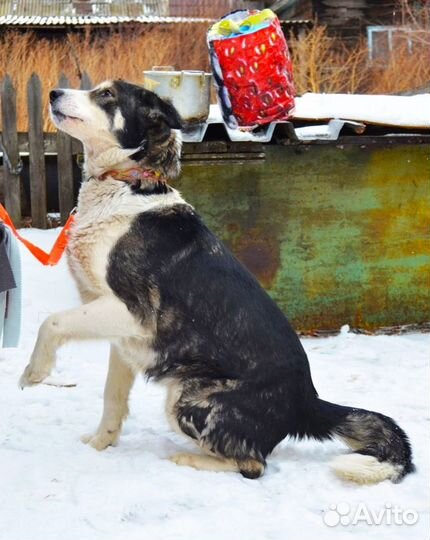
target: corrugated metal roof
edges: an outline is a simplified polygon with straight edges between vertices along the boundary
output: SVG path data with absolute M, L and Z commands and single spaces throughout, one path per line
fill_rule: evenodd
M 26 16 L 9 15 L 5 16 L 0 16 L 0 26 L 73 26 L 96 25 L 103 25 L 127 23 L 173 23 L 196 22 L 211 22 L 215 20 L 210 18 L 184 17 L 157 16 L 155 15 L 144 15 L 132 17 L 128 16 L 102 16 L 96 15 L 74 16 Z M 309 20 L 293 20 L 289 21 L 281 21 L 283 25 L 289 26 L 302 25 L 309 25 L 313 22 Z
M 273 141 L 276 132 L 277 137 L 281 135 L 295 141 L 324 140 L 337 140 L 342 129 L 346 126 L 361 134 L 365 128 L 364 124 L 341 119 L 332 119 L 321 125 L 313 125 L 309 127 L 295 127 L 293 122 L 294 118 L 289 121 L 276 121 L 261 127 L 258 131 L 254 131 L 235 129 L 231 129 L 224 123 L 219 106 L 214 104 L 210 106 L 210 113 L 206 122 L 195 126 L 191 126 L 182 131 L 182 138 L 183 142 L 188 142 L 199 143 L 204 141 L 209 129 L 216 128 L 219 137 L 226 140 L 228 139 L 233 142 L 253 142 L 268 143 Z
M 126 23 L 170 23 L 193 22 L 210 22 L 214 19 L 202 18 L 174 17 L 156 16 L 154 15 L 130 17 L 126 16 L 98 16 L 94 15 L 78 16 L 51 16 L 47 17 L 35 16 L 20 16 L 9 15 L 5 16 L 0 16 L 0 25 L 23 26 L 79 26 L 92 24 L 95 25 L 104 25 Z
M 55 16 L 83 16 L 87 15 L 110 16 L 132 16 L 151 15 L 166 16 L 170 15 L 169 10 L 169 0 L 0 0 L 0 16 L 10 15 L 21 16 L 36 16 L 36 15 L 48 17 Z
M 155 15 L 141 15 L 136 17 L 116 16 L 86 15 L 65 15 L 45 17 L 38 15 L 5 15 L 0 17 L 0 26 L 84 26 L 89 24 L 100 25 L 128 23 L 173 23 L 196 22 L 205 22 L 209 23 L 215 20 L 201 17 L 167 17 Z M 304 25 L 312 24 L 312 21 L 304 20 L 300 21 L 280 21 L 287 26 Z

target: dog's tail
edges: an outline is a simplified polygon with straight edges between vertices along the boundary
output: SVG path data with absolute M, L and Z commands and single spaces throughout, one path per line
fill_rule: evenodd
M 337 475 L 344 479 L 362 484 L 376 483 L 388 479 L 394 482 L 398 482 L 407 474 L 414 471 L 411 448 L 407 435 L 392 419 L 379 413 L 350 407 L 341 406 L 318 399 L 314 402 L 313 412 L 308 416 L 308 423 L 306 427 L 306 435 L 320 440 L 338 437 L 355 452 L 335 458 L 331 465 Z

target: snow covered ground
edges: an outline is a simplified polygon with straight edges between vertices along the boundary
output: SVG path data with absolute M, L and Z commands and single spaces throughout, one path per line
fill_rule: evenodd
M 95 428 L 100 418 L 108 349 L 106 343 L 68 346 L 61 351 L 56 373 L 62 380 L 78 383 L 74 388 L 60 388 L 44 385 L 20 391 L 17 385 L 18 378 L 29 357 L 39 324 L 50 313 L 76 305 L 78 297 L 64 262 L 55 268 L 45 268 L 24 252 L 24 314 L 22 342 L 19 349 L 0 350 L 0 540 L 82 540 L 102 538 L 108 540 L 204 540 L 237 538 L 249 540 L 344 539 L 424 539 L 429 537 L 429 369 L 430 335 L 419 335 L 367 337 L 343 332 L 335 338 L 302 340 L 310 358 L 315 385 L 324 399 L 380 411 L 394 417 L 411 437 L 418 471 L 397 485 L 386 482 L 368 488 L 343 483 L 334 476 L 327 465 L 332 458 L 345 450 L 340 443 L 284 442 L 273 453 L 264 477 L 258 480 L 247 480 L 234 473 L 201 472 L 175 465 L 166 459 L 172 453 L 193 448 L 191 443 L 170 431 L 163 413 L 164 389 L 139 379 L 132 392 L 131 413 L 118 446 L 99 453 L 79 442 L 79 436 Z M 24 235 L 45 247 L 51 244 L 56 233 L 27 230 Z M 336 504 L 342 516 L 332 508 Z

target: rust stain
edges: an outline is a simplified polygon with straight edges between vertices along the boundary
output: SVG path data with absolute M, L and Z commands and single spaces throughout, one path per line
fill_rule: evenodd
M 363 214 L 363 223 L 362 236 L 367 245 L 362 255 L 371 270 L 368 274 L 368 287 L 363 291 L 362 302 L 368 309 L 362 320 L 356 320 L 356 326 L 371 331 L 381 325 L 379 317 L 369 321 L 369 306 L 374 305 L 388 318 L 393 311 L 393 307 L 398 305 L 398 318 L 405 309 L 405 300 L 416 308 L 417 314 L 422 312 L 429 289 L 429 265 L 420 263 L 430 254 L 428 239 L 430 213 L 428 203 L 428 184 L 423 183 L 423 164 L 414 148 L 380 150 L 373 153 L 367 177 L 368 185 L 372 187 L 379 203 L 378 207 Z M 422 297 L 417 296 L 417 291 L 422 291 Z
M 261 231 L 256 228 L 252 228 L 245 231 L 231 243 L 231 248 L 239 260 L 246 266 L 249 271 L 255 275 L 263 287 L 270 289 L 280 266 L 280 248 L 277 239 L 273 236 L 267 235 L 267 231 Z

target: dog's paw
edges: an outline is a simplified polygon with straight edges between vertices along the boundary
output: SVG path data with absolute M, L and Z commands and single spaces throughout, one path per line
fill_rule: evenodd
M 192 453 L 180 452 L 182 453 L 177 453 L 167 458 L 172 462 L 179 466 L 186 466 L 190 467 L 197 468 L 197 462 L 200 456 Z
M 88 434 L 84 434 L 81 438 L 81 442 L 82 442 L 91 446 L 97 450 L 101 451 L 105 449 L 109 446 L 115 446 L 118 441 L 119 435 L 118 430 L 112 433 L 106 432 L 99 432 Z
M 25 369 L 19 380 L 19 387 L 22 389 L 26 387 L 33 386 L 38 384 L 42 382 L 45 378 L 49 376 L 49 372 L 45 371 L 40 371 L 36 369 L 30 364 L 28 364 Z

